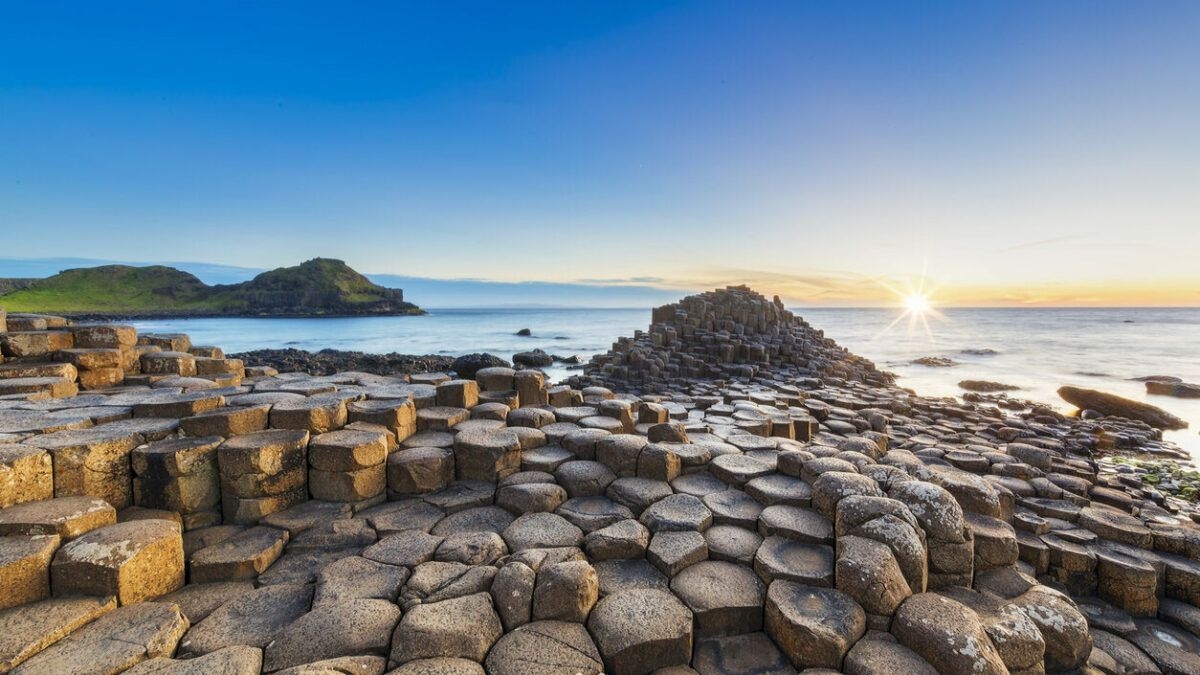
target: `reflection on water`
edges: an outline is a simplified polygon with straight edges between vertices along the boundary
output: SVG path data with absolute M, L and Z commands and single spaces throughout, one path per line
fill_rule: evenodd
M 842 345 L 900 376 L 899 383 L 924 395 L 949 396 L 962 394 L 956 383 L 965 379 L 993 380 L 1022 387 L 1014 396 L 1040 401 L 1067 410 L 1054 391 L 1064 384 L 1100 389 L 1155 404 L 1191 422 L 1191 429 L 1167 435 L 1200 458 L 1200 401 L 1147 395 L 1143 384 L 1128 379 L 1148 375 L 1172 375 L 1200 383 L 1200 363 L 1195 356 L 1200 340 L 1200 309 L 943 309 L 944 320 L 930 318 L 930 334 L 903 321 L 885 332 L 900 310 L 802 308 L 794 310 Z M 515 352 L 540 348 L 555 355 L 587 357 L 606 350 L 615 339 L 646 328 L 651 316 L 648 309 L 456 309 L 431 311 L 428 316 L 309 319 L 196 319 L 135 322 L 140 332 L 189 332 L 195 343 L 219 345 L 230 352 L 280 347 L 456 355 L 484 350 L 508 358 Z M 952 368 L 934 368 L 910 364 L 922 356 L 946 356 L 959 363 Z M 532 338 L 514 335 L 521 328 L 531 328 Z M 550 376 L 562 377 L 567 371 L 556 366 Z

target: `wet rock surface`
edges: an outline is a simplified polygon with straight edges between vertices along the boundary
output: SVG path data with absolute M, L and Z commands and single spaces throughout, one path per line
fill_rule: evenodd
M 69 361 L 22 357 L 20 374 L 46 378 L 0 397 L 0 589 L 0 671 L 180 673 L 730 673 L 753 672 L 935 673 L 1200 672 L 1200 538 L 1186 468 L 1164 469 L 1172 448 L 1149 423 L 1114 417 L 1072 420 L 1043 409 L 1005 410 L 995 404 L 919 397 L 765 297 L 734 287 L 657 309 L 650 330 L 619 342 L 568 385 L 549 386 L 541 374 L 478 358 L 474 372 L 452 380 L 452 364 L 409 362 L 408 372 L 366 360 L 317 370 L 278 360 L 269 368 L 191 345 L 185 335 L 137 336 L 119 328 L 81 331 L 78 339 L 21 337 L 22 348 L 74 349 Z M 80 373 L 114 367 L 121 383 L 80 393 Z M 70 331 L 50 319 L 28 323 L 34 332 Z

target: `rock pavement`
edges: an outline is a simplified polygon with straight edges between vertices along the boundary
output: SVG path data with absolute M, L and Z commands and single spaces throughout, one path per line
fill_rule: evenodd
M 568 384 L 550 386 L 539 371 L 473 361 L 470 373 L 312 375 L 244 365 L 181 335 L 146 336 L 120 326 L 73 326 L 54 317 L 7 316 L 0 393 L 0 672 L 159 673 L 796 673 L 1200 673 L 1200 534 L 1191 505 L 1160 491 L 1130 467 L 1096 461 L 1099 452 L 1169 449 L 1150 426 L 1118 418 L 1081 421 L 1035 409 L 1012 413 L 984 403 L 919 397 L 766 298 L 740 287 L 706 293 L 657 310 L 650 330 L 620 341 Z

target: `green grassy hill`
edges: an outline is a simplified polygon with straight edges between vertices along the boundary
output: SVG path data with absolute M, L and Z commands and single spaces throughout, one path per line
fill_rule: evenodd
M 418 307 L 404 301 L 402 291 L 376 285 L 339 260 L 317 258 L 297 266 L 272 270 L 241 284 L 208 286 L 191 274 L 166 266 L 135 267 L 118 265 L 71 269 L 0 296 L 0 307 L 10 312 L 30 312 L 97 315 L 110 314 L 156 316 L 186 315 L 299 316 L 326 315 L 410 314 L 421 313 Z

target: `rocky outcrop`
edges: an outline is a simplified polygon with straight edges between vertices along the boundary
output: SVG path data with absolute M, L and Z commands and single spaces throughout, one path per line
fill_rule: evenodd
M 585 366 L 585 376 L 573 382 L 581 386 L 591 383 L 636 393 L 660 392 L 699 379 L 753 379 L 756 375 L 769 373 L 776 377 L 805 378 L 828 376 L 880 385 L 892 384 L 892 376 L 879 370 L 870 362 L 847 351 L 786 309 L 777 296 L 772 301 L 742 285 L 684 298 L 680 302 L 655 308 L 648 331 L 639 331 L 632 337 L 619 338 L 608 353 L 596 356 Z
M 1092 410 L 1101 415 L 1122 417 L 1143 422 L 1158 429 L 1182 429 L 1188 426 L 1187 422 L 1155 406 L 1095 390 L 1069 386 L 1063 386 L 1058 389 L 1059 396 L 1081 410 Z

